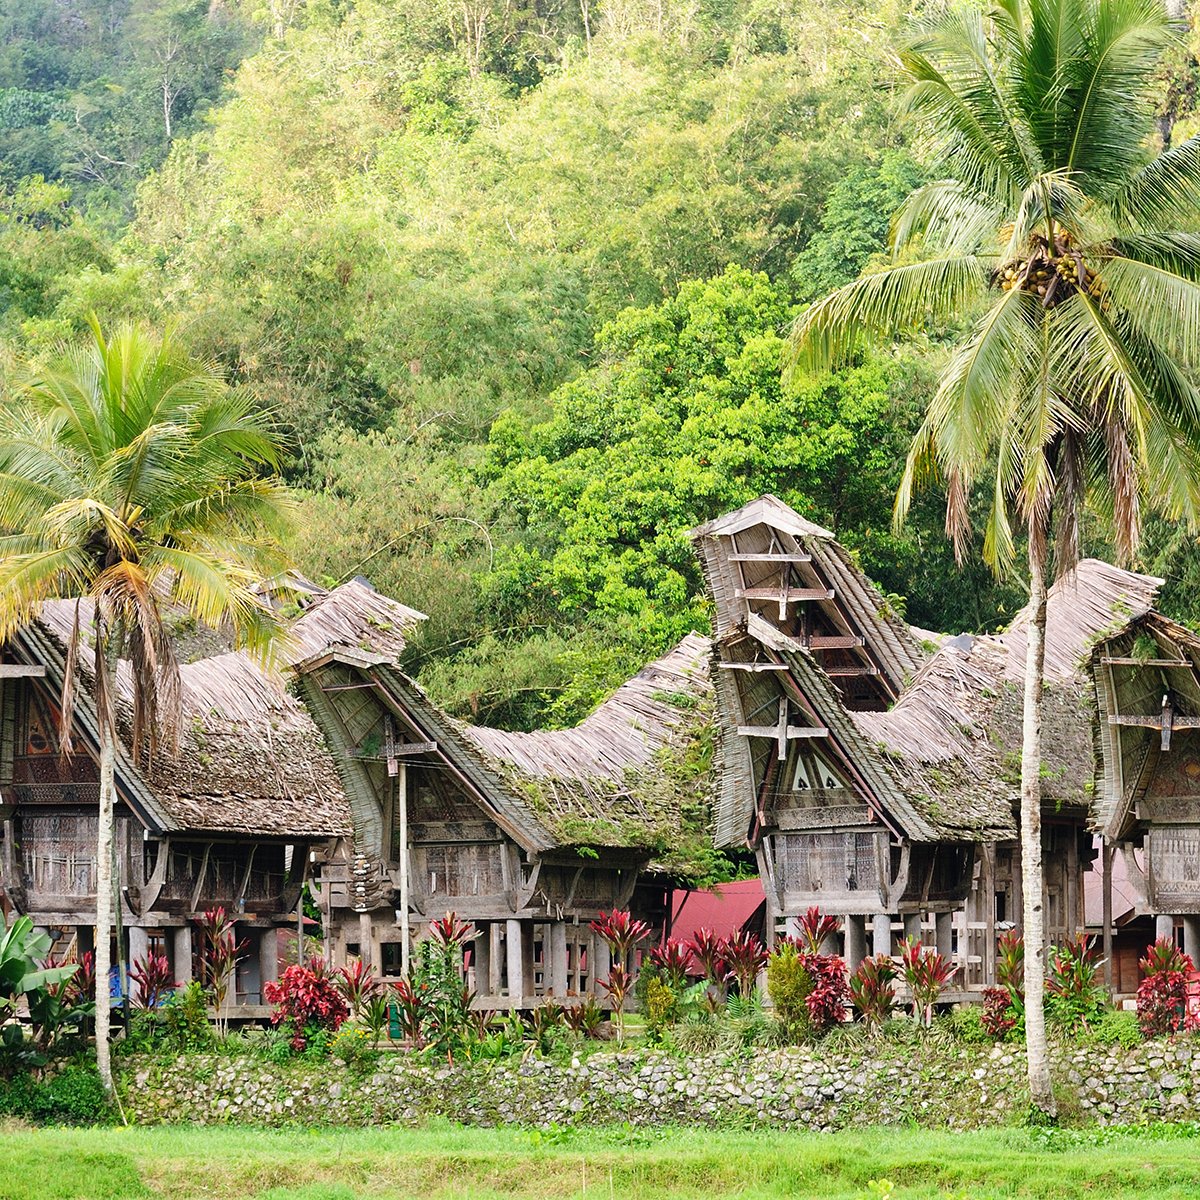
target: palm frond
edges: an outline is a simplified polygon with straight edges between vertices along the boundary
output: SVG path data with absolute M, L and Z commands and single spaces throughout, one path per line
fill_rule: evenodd
M 788 371 L 809 371 L 836 368 L 847 363 L 867 336 L 883 337 L 919 327 L 926 320 L 946 320 L 959 316 L 986 288 L 987 275 L 979 259 L 970 255 L 951 255 L 891 268 L 860 278 L 813 305 L 798 318 L 792 332 Z
M 893 253 L 898 254 L 915 238 L 919 237 L 924 247 L 934 253 L 978 254 L 992 248 L 1002 211 L 1000 205 L 986 202 L 973 195 L 957 180 L 937 180 L 918 188 L 907 199 L 892 222 L 891 239 Z
M 1200 135 L 1196 135 L 1156 156 L 1130 177 L 1116 185 L 1105 199 L 1108 209 L 1119 226 L 1130 231 L 1158 232 L 1165 226 L 1193 232 L 1200 223 Z
M 1117 308 L 1148 337 L 1162 345 L 1174 357 L 1190 368 L 1200 362 L 1200 283 L 1184 278 L 1168 269 L 1123 257 L 1114 257 L 1101 268 L 1099 274 L 1105 290 L 1108 306 Z

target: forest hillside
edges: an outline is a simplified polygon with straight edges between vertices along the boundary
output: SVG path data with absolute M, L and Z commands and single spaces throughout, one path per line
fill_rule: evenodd
M 685 530 L 768 490 L 836 532 L 912 624 L 948 631 L 999 627 L 1022 601 L 1021 581 L 996 582 L 977 564 L 957 569 L 945 540 L 941 496 L 924 494 L 902 536 L 891 531 L 891 499 L 951 329 L 920 329 L 834 375 L 784 379 L 785 334 L 801 306 L 875 262 L 887 249 L 889 215 L 928 175 L 896 114 L 892 46 L 921 0 L 76 0 L 0 0 L 0 367 L 48 352 L 94 312 L 106 323 L 132 317 L 170 325 L 274 413 L 288 435 L 287 479 L 303 499 L 291 549 L 301 571 L 334 581 L 361 574 L 430 616 L 406 663 L 440 702 L 460 715 L 513 728 L 575 721 L 627 675 L 709 618 Z M 1167 604 L 1180 619 L 1200 618 L 1200 559 L 1176 529 L 1151 526 L 1141 566 L 1173 577 Z M 1162 131 L 1192 129 L 1197 63 L 1182 49 L 1161 81 Z M 1089 528 L 1092 552 L 1107 553 L 1104 523 Z

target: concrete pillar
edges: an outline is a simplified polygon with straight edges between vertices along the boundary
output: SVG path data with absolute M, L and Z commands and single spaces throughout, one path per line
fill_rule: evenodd
M 1193 964 L 1200 964 L 1200 916 L 1194 915 L 1187 915 L 1183 917 L 1184 952 L 1192 958 Z
M 525 1000 L 524 984 L 525 978 L 525 966 L 523 961 L 524 941 L 521 921 L 510 919 L 505 922 L 508 994 L 513 1007 L 522 1007 Z
M 278 946 L 279 932 L 277 928 L 272 927 L 261 931 L 258 949 L 259 980 L 260 994 L 263 986 L 269 982 L 274 982 L 278 979 L 279 971 L 279 955 Z
M 593 936 L 590 956 L 592 984 L 593 990 L 600 996 L 608 995 L 602 985 L 608 979 L 611 967 L 611 958 L 608 946 L 599 936 Z
M 182 986 L 193 981 L 193 964 L 192 927 L 188 924 L 174 929 L 171 936 L 172 944 L 172 973 L 174 980 Z
M 1156 940 L 1164 940 L 1173 941 L 1175 920 L 1173 915 L 1165 914 L 1158 914 L 1155 919 L 1155 934 Z
M 501 996 L 503 989 L 504 953 L 503 941 L 504 927 L 499 921 L 489 923 L 488 930 L 488 957 L 487 994 L 494 997 Z
M 128 958 L 128 966 L 131 967 L 147 958 L 149 953 L 149 939 L 147 930 L 139 926 L 129 926 L 128 931 L 128 941 L 129 945 Z
M 951 959 L 953 952 L 953 913 L 938 913 L 935 915 L 936 947 L 937 951 L 947 959 Z
M 911 913 L 903 915 L 903 922 L 905 939 L 912 938 L 919 942 L 922 940 L 922 915 L 919 913 Z
M 552 991 L 556 997 L 561 998 L 566 996 L 569 990 L 568 971 L 567 932 L 565 922 L 557 921 L 548 924 L 548 939 L 547 956 L 549 971 L 547 982 L 547 990 Z
M 471 986 L 478 995 L 489 995 L 489 989 L 491 952 L 491 938 L 488 926 L 480 926 L 472 945 L 472 961 L 473 979 Z
M 866 926 L 865 917 L 857 915 L 852 915 L 845 918 L 845 958 L 849 971 L 853 972 L 867 955 Z
M 873 954 L 878 955 L 892 956 L 892 919 L 890 914 L 876 914 L 873 918 L 872 934 L 873 938 Z

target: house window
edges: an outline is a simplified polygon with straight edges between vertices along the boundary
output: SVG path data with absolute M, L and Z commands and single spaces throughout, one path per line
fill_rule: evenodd
M 402 942 L 386 942 L 380 944 L 381 971 L 384 976 L 400 976 L 402 972 Z

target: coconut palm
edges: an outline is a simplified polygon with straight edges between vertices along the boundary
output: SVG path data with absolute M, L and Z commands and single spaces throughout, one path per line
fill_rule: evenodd
M 96 1022 L 97 1062 L 106 1087 L 112 1088 L 108 1041 L 110 934 L 113 923 L 113 835 L 116 662 L 127 657 L 132 667 L 132 749 L 144 761 L 154 753 L 160 732 L 172 738 L 180 701 L 178 664 L 164 617 L 170 609 L 230 630 L 238 643 L 266 657 L 277 630 L 272 613 L 255 592 L 255 584 L 281 567 L 277 536 L 286 504 L 284 488 L 275 476 L 277 448 L 270 426 L 247 397 L 229 389 L 214 368 L 189 357 L 170 334 L 160 338 L 130 326 L 107 338 L 93 318 L 88 339 L 59 351 L 47 366 L 29 369 L 0 414 L 0 641 L 34 616 L 47 599 L 76 599 L 76 621 L 67 654 L 60 740 L 69 753 L 74 693 L 85 654 L 98 717 L 100 789 L 97 859 Z
M 850 359 L 863 340 L 935 323 L 961 332 L 909 456 L 895 510 L 903 522 L 916 483 L 935 473 L 947 482 L 947 530 L 961 559 L 967 549 L 971 495 L 982 492 L 988 502 L 983 555 L 1000 572 L 1015 566 L 1019 529 L 1025 530 L 1031 598 L 1024 699 L 1021 823 L 1029 1075 L 1033 1103 L 1053 1112 L 1042 1006 L 1044 963 L 1039 766 L 1047 569 L 1067 570 L 1078 558 L 1080 509 L 1090 501 L 1108 514 L 1119 556 L 1127 562 L 1137 552 L 1142 509 L 1148 504 L 1193 523 L 1200 508 L 1200 396 L 1193 381 L 1200 340 L 1200 143 L 1196 137 L 1155 157 L 1148 84 L 1173 35 L 1160 0 L 1003 0 L 988 12 L 962 7 L 919 29 L 900 54 L 907 112 L 943 177 L 913 193 L 893 222 L 893 264 L 835 291 L 800 316 L 793 334 L 794 368 L 836 367 Z

